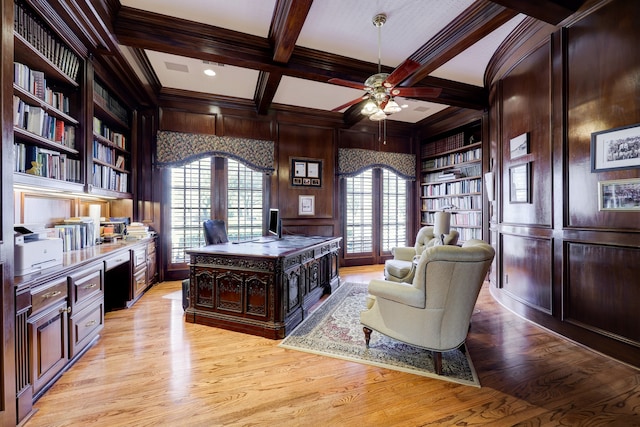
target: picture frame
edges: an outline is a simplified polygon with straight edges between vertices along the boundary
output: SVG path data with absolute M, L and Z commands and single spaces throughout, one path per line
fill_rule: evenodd
M 315 215 L 315 195 L 299 195 L 298 212 L 299 215 Z
M 591 172 L 597 172 L 607 170 L 616 170 L 636 168 L 640 167 L 640 123 L 627 126 L 591 133 Z
M 510 159 L 512 160 L 523 156 L 529 153 L 529 134 L 528 132 L 515 137 L 510 140 Z
M 632 179 L 627 179 L 600 181 L 598 183 L 598 211 L 615 211 L 640 212 L 640 178 L 634 178 Z
M 509 169 L 510 200 L 510 203 L 530 203 L 530 163 L 525 163 L 520 165 L 511 167 Z
M 322 159 L 317 159 L 291 158 L 291 176 L 290 183 L 292 187 L 313 187 L 320 188 L 322 185 Z

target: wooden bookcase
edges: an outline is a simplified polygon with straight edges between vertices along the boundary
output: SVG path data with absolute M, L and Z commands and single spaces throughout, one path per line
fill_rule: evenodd
M 130 112 L 118 98 L 99 80 L 94 80 L 93 91 L 93 106 L 94 110 L 93 119 L 92 164 L 89 172 L 91 193 L 113 196 L 120 198 L 131 198 L 131 151 Z
M 479 121 L 426 140 L 421 144 L 420 213 L 421 225 L 432 225 L 436 211 L 446 210 L 452 212 L 451 229 L 459 231 L 461 242 L 475 238 L 482 239 L 482 158 L 481 125 Z
M 84 141 L 80 130 L 82 110 L 79 104 L 82 85 L 81 79 L 84 62 L 25 4 L 16 3 L 14 18 L 14 79 L 13 86 L 14 128 L 14 183 L 41 188 L 83 192 L 85 179 L 85 172 L 83 163 Z

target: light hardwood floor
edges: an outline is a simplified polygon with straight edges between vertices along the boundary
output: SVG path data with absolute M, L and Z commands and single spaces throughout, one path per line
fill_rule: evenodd
M 180 293 L 180 282 L 166 282 L 155 286 L 131 309 L 107 313 L 102 338 L 34 405 L 38 412 L 26 423 L 26 427 L 49 426 L 381 426 L 443 425 L 540 426 L 640 426 L 640 371 L 593 352 L 552 334 L 521 319 L 494 302 L 485 284 L 475 310 L 467 345 L 482 385 L 481 389 L 360 364 L 279 348 L 276 341 L 184 322 Z M 342 281 L 367 281 L 373 277 L 381 277 L 382 266 L 341 268 Z

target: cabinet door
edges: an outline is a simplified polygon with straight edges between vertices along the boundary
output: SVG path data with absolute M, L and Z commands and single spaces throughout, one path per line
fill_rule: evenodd
M 68 353 L 68 326 L 67 301 L 63 300 L 53 305 L 47 310 L 28 319 L 29 338 L 31 342 L 31 363 L 34 392 L 36 398 L 39 391 L 63 369 L 69 360 Z

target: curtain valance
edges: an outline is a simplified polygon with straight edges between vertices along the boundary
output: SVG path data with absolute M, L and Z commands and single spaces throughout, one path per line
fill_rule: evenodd
M 254 170 L 267 173 L 273 172 L 275 159 L 274 148 L 274 142 L 270 141 L 231 137 L 169 131 L 157 131 L 157 146 L 156 165 L 160 167 L 168 167 L 181 166 L 203 157 L 214 155 L 224 157 L 232 158 L 240 161 L 248 167 Z
M 398 174 L 405 179 L 416 180 L 416 158 L 414 154 L 384 152 L 362 149 L 352 149 L 344 148 L 339 150 L 338 157 L 338 175 L 343 176 L 354 176 L 369 168 L 376 167 L 388 169 Z

